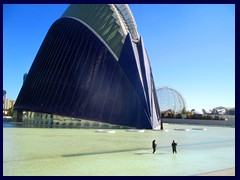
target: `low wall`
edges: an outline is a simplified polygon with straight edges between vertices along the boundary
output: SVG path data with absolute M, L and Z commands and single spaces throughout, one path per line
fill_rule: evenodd
M 174 119 L 168 118 L 164 118 L 162 119 L 163 123 L 168 123 L 185 124 L 189 124 L 206 125 L 211 125 L 222 126 L 226 126 L 235 127 L 235 119 L 230 119 L 226 121 L 224 120 L 214 120 L 198 119 Z

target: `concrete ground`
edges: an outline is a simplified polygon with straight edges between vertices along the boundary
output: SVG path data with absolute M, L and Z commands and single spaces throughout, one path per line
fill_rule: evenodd
M 232 168 L 228 169 L 220 170 L 216 171 L 202 174 L 198 175 L 200 176 L 235 176 L 235 168 Z
M 53 128 L 12 128 L 3 127 L 3 175 L 6 176 L 101 176 L 195 176 L 210 175 L 219 176 L 224 175 L 235 176 L 235 128 L 227 127 L 169 124 L 164 124 L 164 131 L 156 130 L 146 130 L 143 132 L 130 132 L 125 129 L 114 129 L 115 133 L 96 132 L 98 129 L 75 129 Z M 177 150 L 178 154 L 172 154 L 171 145 L 172 140 L 177 141 L 178 145 Z M 156 153 L 152 154 L 151 144 L 153 139 L 156 139 L 157 147 Z

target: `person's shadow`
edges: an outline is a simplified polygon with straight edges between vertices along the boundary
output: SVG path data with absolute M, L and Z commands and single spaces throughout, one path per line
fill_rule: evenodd
M 133 153 L 136 155 L 142 155 L 153 154 L 152 152 L 148 152 L 144 153 L 145 152 L 141 153 Z M 157 152 L 153 153 L 155 154 L 160 155 L 169 154 L 171 153 L 163 152 Z

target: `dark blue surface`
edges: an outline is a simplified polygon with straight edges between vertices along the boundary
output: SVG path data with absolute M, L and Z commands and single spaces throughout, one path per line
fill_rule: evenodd
M 152 123 L 151 114 L 149 109 L 150 105 L 144 96 L 143 89 L 140 83 L 140 79 L 134 61 L 136 61 L 133 51 L 129 48 L 130 38 L 128 35 L 126 46 L 123 49 L 119 63 L 99 39 L 86 27 L 77 20 L 69 18 L 61 18 L 54 23 L 47 34 L 32 65 L 16 101 L 14 109 L 19 110 L 32 111 L 79 118 L 132 127 L 150 129 L 152 128 Z

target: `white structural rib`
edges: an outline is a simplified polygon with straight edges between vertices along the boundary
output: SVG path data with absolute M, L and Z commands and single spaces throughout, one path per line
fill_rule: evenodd
M 128 5 L 126 4 L 115 4 L 115 5 L 121 14 L 124 20 L 131 35 L 134 40 L 138 40 L 139 39 L 139 35 L 137 30 L 137 26 L 131 11 Z

